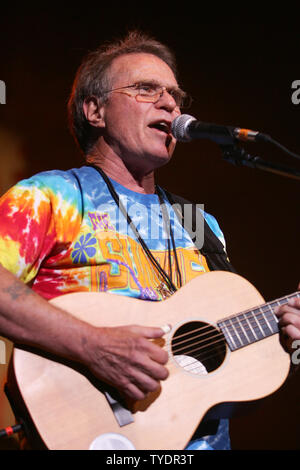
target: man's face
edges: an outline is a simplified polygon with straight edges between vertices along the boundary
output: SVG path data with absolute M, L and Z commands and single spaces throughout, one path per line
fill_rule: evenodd
M 171 157 L 175 147 L 176 141 L 170 132 L 170 124 L 180 112 L 172 96 L 166 90 L 156 103 L 142 102 L 136 100 L 135 96 L 129 96 L 122 92 L 113 92 L 109 94 L 107 103 L 103 106 L 104 126 L 104 139 L 113 151 L 127 164 L 145 173 L 167 163 Z M 142 82 L 154 82 L 169 89 L 178 88 L 178 84 L 172 71 L 166 63 L 152 54 L 139 53 L 123 55 L 114 60 L 110 68 L 109 74 L 112 89 L 123 87 Z M 160 121 L 167 124 L 169 130 L 165 131 L 155 127 Z

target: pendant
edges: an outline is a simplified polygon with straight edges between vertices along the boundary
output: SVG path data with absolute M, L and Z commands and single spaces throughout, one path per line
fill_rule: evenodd
M 175 292 L 171 292 L 163 282 L 155 289 L 159 292 L 163 299 L 164 300 L 170 297 Z

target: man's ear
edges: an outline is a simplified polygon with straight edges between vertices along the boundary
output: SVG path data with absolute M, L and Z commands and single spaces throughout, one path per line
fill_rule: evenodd
M 85 99 L 83 105 L 83 111 L 85 115 L 86 118 L 90 124 L 91 125 L 98 128 L 104 128 L 105 126 L 104 115 L 104 107 L 105 106 L 101 105 L 100 100 L 93 96 L 92 96 Z

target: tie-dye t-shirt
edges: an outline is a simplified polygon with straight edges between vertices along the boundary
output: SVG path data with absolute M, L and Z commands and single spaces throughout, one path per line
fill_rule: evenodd
M 147 300 L 163 300 L 165 292 L 162 288 L 162 279 L 144 252 L 124 217 L 119 211 L 103 179 L 94 168 L 87 166 L 66 171 L 55 170 L 41 173 L 20 182 L 5 194 L 0 201 L 0 263 L 43 297 L 49 299 L 65 294 L 80 291 L 100 291 L 135 297 Z M 137 229 L 156 259 L 167 272 L 169 268 L 168 243 L 158 196 L 154 194 L 141 194 L 131 191 L 111 180 L 114 187 Z M 209 271 L 206 261 L 195 246 L 187 232 L 183 229 L 171 205 L 167 203 L 167 207 L 176 245 L 176 249 L 183 285 L 200 274 Z M 221 420 L 217 434 L 213 436 L 206 436 L 191 443 L 186 449 L 229 449 L 228 420 Z M 222 233 L 214 217 L 203 212 L 207 222 L 220 240 L 224 242 Z M 171 255 L 171 264 L 175 273 L 175 258 Z M 178 279 L 173 275 L 173 283 L 178 286 Z
M 50 299 L 60 295 L 77 291 L 101 291 L 125 295 L 148 300 L 162 300 L 164 293 L 162 279 L 146 254 L 118 208 L 102 178 L 94 168 L 87 166 L 67 171 L 55 170 L 41 173 L 20 182 L 2 197 L 0 207 L 0 263 L 26 283 L 30 284 L 34 290 L 46 299 Z M 115 188 L 140 234 L 156 259 L 165 270 L 169 273 L 168 241 L 157 194 L 142 194 L 131 191 L 116 182 L 112 181 Z M 174 235 L 182 285 L 202 273 L 208 271 L 206 260 L 195 247 L 189 235 L 182 227 L 170 204 L 167 204 Z M 223 235 L 214 217 L 205 214 L 206 220 L 217 236 L 223 241 Z M 178 285 L 174 257 L 170 256 L 173 275 L 173 283 Z

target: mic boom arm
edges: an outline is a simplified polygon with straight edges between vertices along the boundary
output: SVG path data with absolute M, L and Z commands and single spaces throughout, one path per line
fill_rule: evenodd
M 266 161 L 257 156 L 253 156 L 249 154 L 243 149 L 235 145 L 218 145 L 221 149 L 223 154 L 223 158 L 230 163 L 237 166 L 247 166 L 253 168 L 255 168 L 273 173 L 295 179 L 300 180 L 300 171 L 295 169 L 271 162 Z

